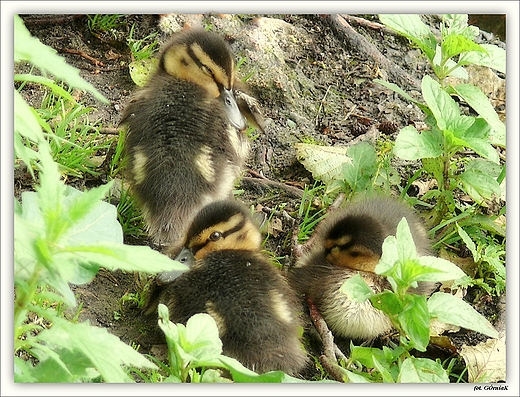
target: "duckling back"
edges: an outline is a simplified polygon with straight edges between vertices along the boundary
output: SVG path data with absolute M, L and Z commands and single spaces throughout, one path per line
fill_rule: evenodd
M 184 323 L 194 314 L 204 312 L 210 314 L 216 321 L 225 354 L 235 358 L 248 368 L 260 373 L 272 370 L 279 370 L 295 375 L 307 364 L 306 354 L 301 345 L 299 333 L 301 321 L 298 315 L 299 308 L 296 296 L 278 269 L 260 252 L 260 234 L 244 207 L 234 203 L 216 202 L 204 208 L 201 215 L 195 218 L 188 234 L 189 238 L 186 244 L 197 259 L 190 269 L 166 286 L 160 297 L 160 301 L 169 307 L 172 321 Z M 205 224 L 211 219 L 214 224 Z M 234 213 L 233 208 L 240 210 Z
M 171 244 L 171 254 L 175 255 L 182 242 L 186 228 L 197 211 L 211 201 L 231 197 L 234 181 L 240 174 L 249 150 L 248 140 L 240 128 L 245 128 L 245 123 L 232 94 L 235 76 L 233 58 L 226 43 L 216 34 L 197 30 L 177 33 L 163 49 L 158 69 L 148 80 L 147 84 L 136 93 L 125 108 L 121 123 L 127 126 L 125 145 L 128 164 L 127 168 L 132 192 L 139 203 L 150 234 L 160 243 Z
M 385 238 L 396 233 L 398 223 L 404 216 L 407 220 L 419 255 L 430 255 L 431 245 L 421 221 L 410 207 L 398 200 L 386 197 L 374 197 L 355 203 L 349 204 L 346 209 L 337 210 L 320 223 L 316 229 L 316 241 L 310 252 L 302 257 L 290 271 L 289 282 L 295 289 L 303 303 L 308 298 L 314 302 L 334 335 L 338 337 L 364 341 L 369 341 L 392 330 L 392 323 L 385 313 L 373 307 L 369 301 L 359 303 L 351 301 L 340 289 L 344 282 L 359 273 L 376 294 L 392 287 L 384 277 L 375 274 L 374 270 L 382 254 L 382 246 Z M 423 285 L 416 293 L 432 293 L 434 285 Z

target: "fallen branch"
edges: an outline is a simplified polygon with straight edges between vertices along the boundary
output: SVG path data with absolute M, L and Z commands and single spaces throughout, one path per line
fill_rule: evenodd
M 334 338 L 325 321 L 314 303 L 311 299 L 308 299 L 308 303 L 310 311 L 310 315 L 314 325 L 323 343 L 323 353 L 319 358 L 322 365 L 334 378 L 336 380 L 340 382 L 345 382 L 345 378 L 344 369 L 337 364 L 338 359 L 337 354 L 339 352 L 342 359 L 346 360 L 346 358 L 334 342 Z
M 406 86 L 417 90 L 420 86 L 418 81 L 400 68 L 393 62 L 387 58 L 372 44 L 363 36 L 355 31 L 345 19 L 340 15 L 336 14 L 324 15 L 325 20 L 329 23 L 335 33 L 340 39 L 345 41 L 349 47 L 355 48 L 359 53 L 364 54 L 371 58 L 388 73 L 389 80 L 393 80 L 393 82 L 402 87 Z
M 103 67 L 104 66 L 103 62 L 100 61 L 83 52 L 83 51 L 65 48 L 61 48 L 60 52 L 65 53 L 79 55 L 93 63 L 95 66 L 99 66 Z
M 281 182 L 274 181 L 267 178 L 261 174 L 253 170 L 249 169 L 248 168 L 248 172 L 256 178 L 248 177 L 243 177 L 242 180 L 247 182 L 261 184 L 279 188 L 285 191 L 295 197 L 301 199 L 303 196 L 303 190 L 295 187 L 290 186 Z

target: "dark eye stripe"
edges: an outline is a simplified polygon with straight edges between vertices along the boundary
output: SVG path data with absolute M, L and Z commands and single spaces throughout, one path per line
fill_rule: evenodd
M 230 229 L 222 233 L 222 238 L 224 238 L 241 230 L 245 224 L 246 221 L 243 217 L 240 222 L 236 225 Z M 198 251 L 205 247 L 209 242 L 214 241 L 209 238 L 203 243 L 194 245 L 191 248 L 193 255 L 196 255 Z

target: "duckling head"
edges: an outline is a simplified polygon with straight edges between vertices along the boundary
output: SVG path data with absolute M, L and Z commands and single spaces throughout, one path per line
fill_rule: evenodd
M 246 129 L 246 121 L 239 109 L 233 91 L 235 79 L 235 63 L 231 52 L 227 43 L 217 34 L 198 29 L 188 29 L 176 34 L 163 50 L 158 67 L 173 77 L 192 82 L 204 88 L 211 98 L 219 98 L 222 102 L 228 118 L 232 125 L 241 130 Z
M 261 234 L 251 215 L 248 214 L 247 209 L 237 202 L 228 200 L 214 202 L 206 206 L 197 214 L 188 230 L 187 234 L 185 247 L 191 251 L 196 259 L 202 259 L 212 251 L 233 250 L 259 251 L 261 246 Z
M 261 233 L 252 216 L 248 214 L 247 208 L 237 202 L 229 200 L 224 200 L 211 203 L 204 207 L 193 220 L 186 236 L 184 247 L 174 259 L 192 268 L 198 259 L 203 259 L 212 252 L 227 250 L 240 250 L 256 252 L 260 251 L 262 239 Z M 155 280 L 159 286 L 173 282 L 182 272 L 173 271 L 160 273 Z
M 356 270 L 374 273 L 377 264 L 382 254 L 382 247 L 385 236 L 383 228 L 380 222 L 370 216 L 362 215 L 349 215 L 338 220 L 333 225 L 326 233 L 324 237 L 323 244 L 326 260 L 333 265 Z

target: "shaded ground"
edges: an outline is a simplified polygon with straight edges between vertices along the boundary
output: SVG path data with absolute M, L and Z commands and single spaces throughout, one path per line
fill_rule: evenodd
M 282 203 L 289 214 L 297 211 L 304 185 L 313 183 L 312 177 L 297 160 L 294 144 L 300 142 L 321 142 L 327 145 L 344 145 L 359 139 L 373 139 L 383 133 L 394 139 L 397 131 L 405 125 L 421 123 L 421 113 L 395 94 L 372 82 L 374 78 L 388 79 L 402 85 L 404 89 L 418 91 L 418 83 L 428 67 L 418 50 L 410 48 L 406 40 L 374 25 L 360 24 L 354 19 L 348 19 L 357 33 L 347 36 L 336 20 L 328 16 L 306 15 L 254 16 L 172 15 L 161 18 L 154 15 L 132 15 L 124 18 L 125 24 L 112 33 L 107 32 L 94 34 L 88 29 L 86 16 L 31 16 L 23 16 L 29 30 L 45 44 L 55 49 L 111 102 L 108 106 L 96 102 L 88 95 L 82 100 L 98 109 L 93 118 L 100 118 L 106 132 L 114 132 L 128 97 L 135 87 L 128 71 L 131 55 L 126 42 L 133 24 L 135 38 L 139 39 L 157 31 L 161 42 L 186 22 L 193 25 L 201 23 L 225 35 L 238 58 L 247 58 L 239 70 L 240 77 L 250 76 L 247 82 L 259 101 L 266 120 L 265 133 L 256 135 L 252 144 L 253 150 L 247 165 L 251 171 L 246 173 L 239 188 L 244 191 L 239 199 L 267 212 Z M 156 343 L 162 343 L 162 335 L 155 328 L 155 319 L 143 317 L 135 304 L 121 299 L 140 290 L 134 274 L 101 271 L 92 283 L 74 288 L 82 305 L 79 319 L 106 328 L 127 343 L 140 345 L 140 352 L 148 353 Z M 283 262 L 288 261 L 291 254 L 291 221 L 275 213 L 268 247 Z M 26 89 L 23 93 L 30 104 L 37 107 L 42 94 L 37 86 Z M 15 193 L 30 188 L 30 180 L 21 172 L 15 175 Z M 91 187 L 106 182 L 106 174 L 95 178 L 70 182 Z M 397 165 L 404 181 L 415 171 L 412 165 Z M 126 236 L 128 244 L 148 244 L 147 240 Z M 368 45 L 380 51 L 381 57 L 362 50 L 362 45 Z M 490 302 L 487 310 L 494 311 L 496 302 Z M 258 178 L 259 173 L 268 180 Z M 489 39 L 487 34 L 481 40 Z M 98 153 L 102 157 L 108 153 Z

